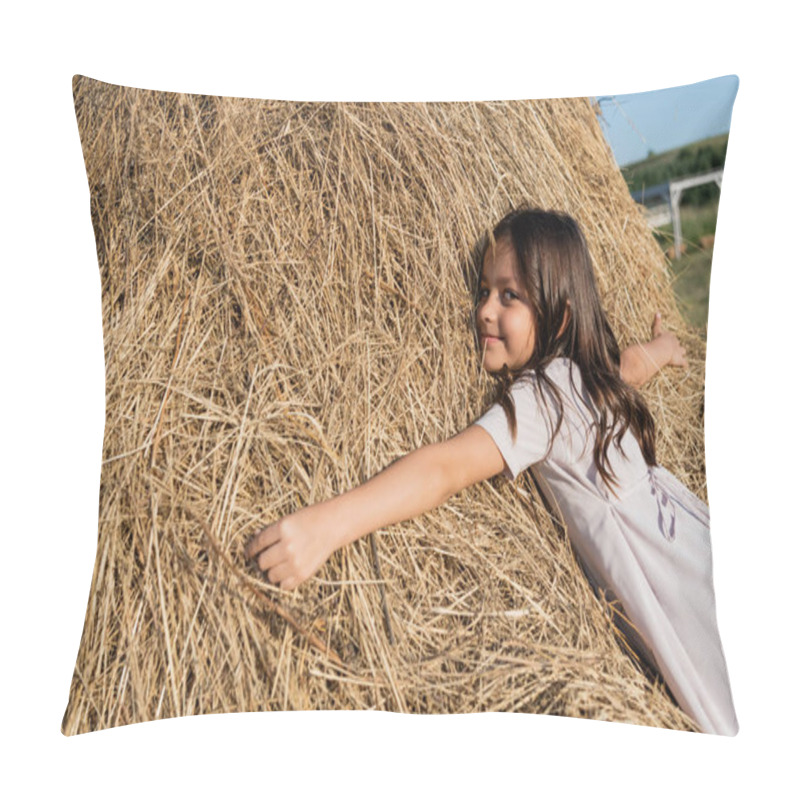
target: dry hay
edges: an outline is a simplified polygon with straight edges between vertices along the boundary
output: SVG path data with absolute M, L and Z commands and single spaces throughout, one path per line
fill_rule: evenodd
M 243 558 L 243 546 L 256 529 L 302 506 L 353 488 L 411 449 L 452 436 L 482 414 L 491 396 L 491 380 L 479 373 L 471 320 L 480 236 L 511 207 L 524 201 L 573 213 L 585 229 L 609 317 L 623 345 L 646 338 L 656 309 L 690 349 L 691 371 L 664 371 L 644 391 L 658 424 L 658 460 L 704 495 L 702 404 L 705 345 L 676 309 L 664 260 L 608 151 L 591 103 L 585 99 L 480 103 L 288 103 L 131 90 L 76 77 L 74 88 L 78 123 L 86 160 L 101 275 L 107 386 L 97 561 L 63 732 L 69 734 L 177 715 L 277 709 L 378 709 L 411 712 L 528 711 L 695 730 L 659 683 L 650 683 L 616 639 L 604 606 L 592 593 L 563 535 L 538 502 L 528 475 L 511 484 L 501 477 L 465 490 L 428 515 L 374 533 L 379 570 L 373 564 L 370 536 L 334 554 L 319 574 L 292 593 L 277 591 Z

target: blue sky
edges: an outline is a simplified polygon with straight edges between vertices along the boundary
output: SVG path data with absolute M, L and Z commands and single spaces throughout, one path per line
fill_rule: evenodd
M 596 97 L 602 110 L 601 127 L 620 167 L 646 158 L 649 150 L 658 153 L 729 131 L 733 104 L 740 80 L 734 74 L 684 86 L 633 94 Z

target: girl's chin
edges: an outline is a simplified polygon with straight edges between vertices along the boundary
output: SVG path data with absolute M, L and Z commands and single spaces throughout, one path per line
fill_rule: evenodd
M 500 363 L 499 365 L 496 363 L 488 363 L 484 360 L 483 366 L 484 370 L 490 374 L 499 374 L 503 369 L 506 363 Z
M 509 364 L 506 359 L 501 360 L 495 359 L 484 358 L 482 368 L 488 373 L 494 375 L 500 374 L 506 366 L 512 371 L 520 369 L 522 367 L 516 364 Z

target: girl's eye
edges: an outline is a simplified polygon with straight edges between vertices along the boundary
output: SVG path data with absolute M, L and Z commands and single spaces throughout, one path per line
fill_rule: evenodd
M 503 291 L 503 296 L 510 300 L 519 298 L 519 295 L 512 290 L 508 289 Z M 478 300 L 482 300 L 489 296 L 489 290 L 484 288 L 479 290 L 478 296 Z

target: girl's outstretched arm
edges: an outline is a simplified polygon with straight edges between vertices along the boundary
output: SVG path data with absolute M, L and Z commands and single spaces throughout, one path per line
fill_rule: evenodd
M 260 530 L 245 547 L 248 558 L 256 558 L 259 568 L 266 573 L 268 580 L 284 589 L 292 589 L 315 573 L 335 550 L 377 529 L 415 517 L 440 505 L 463 488 L 502 472 L 506 464 L 491 436 L 484 429 L 473 425 L 447 441 L 422 447 L 399 459 L 360 486 L 329 500 L 303 508 Z
M 637 388 L 641 386 L 651 378 L 663 367 L 668 365 L 688 367 L 685 350 L 680 344 L 676 336 L 672 332 L 661 331 L 661 313 L 656 313 L 652 326 L 652 340 L 645 344 L 638 344 L 628 347 L 621 353 L 620 362 L 620 371 L 622 379 L 627 383 Z

